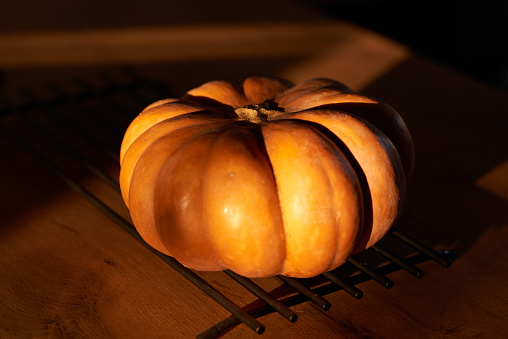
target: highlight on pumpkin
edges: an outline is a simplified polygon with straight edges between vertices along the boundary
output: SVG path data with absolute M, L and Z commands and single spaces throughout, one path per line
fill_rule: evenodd
M 400 114 L 382 102 L 354 93 L 345 85 L 330 79 L 312 79 L 296 85 L 284 79 L 251 76 L 240 87 L 226 81 L 212 81 L 190 90 L 179 99 L 164 99 L 150 105 L 133 120 L 126 132 L 122 143 L 120 183 L 123 197 L 138 232 L 150 245 L 193 269 L 209 271 L 229 269 L 246 277 L 266 277 L 276 275 L 299 277 L 312 277 L 336 268 L 345 262 L 350 255 L 370 247 L 380 240 L 394 223 L 401 211 L 405 197 L 406 187 L 414 169 L 414 148 L 410 134 Z

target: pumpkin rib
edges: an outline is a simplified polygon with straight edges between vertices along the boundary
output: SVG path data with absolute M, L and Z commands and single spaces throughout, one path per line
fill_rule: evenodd
M 254 77 L 250 77 L 245 79 L 243 83 L 243 91 L 245 96 L 248 100 L 250 104 L 258 104 L 263 102 L 267 100 L 271 100 L 291 87 L 295 85 L 290 82 L 279 78 Z
M 399 153 L 404 169 L 406 180 L 406 184 L 408 184 L 413 175 L 415 163 L 415 155 L 414 144 L 407 125 L 400 114 L 390 106 L 380 101 L 369 99 L 369 101 L 346 101 L 324 104 L 316 106 L 307 110 L 311 111 L 324 110 L 334 110 L 343 112 L 360 118 L 368 122 L 383 132 L 394 145 Z
M 154 194 L 154 215 L 155 227 L 160 238 L 167 250 L 185 266 L 204 271 L 225 269 L 224 265 L 220 262 L 209 239 L 208 223 L 203 213 L 205 202 L 202 198 L 204 175 L 207 165 L 210 160 L 211 149 L 216 138 L 224 129 L 217 128 L 201 134 L 183 144 L 165 160 L 158 174 Z
M 277 180 L 273 166 L 272 162 L 268 153 L 267 146 L 263 129 L 264 124 L 259 124 L 257 136 L 258 136 L 258 147 L 267 163 L 269 167 L 272 180 L 273 180 L 274 189 L 277 194 L 277 213 L 282 217 L 282 208 L 279 193 L 279 189 Z M 282 265 L 281 270 L 276 274 L 284 274 L 283 271 L 284 265 L 287 260 L 287 236 L 286 232 L 284 228 L 284 221 L 283 218 L 281 222 L 282 227 L 282 231 L 284 238 L 284 244 L 283 257 L 281 261 Z
M 164 253 L 171 255 L 171 250 L 164 246 L 157 233 L 154 217 L 153 197 L 155 193 L 155 188 L 160 170 L 167 159 L 178 149 L 188 142 L 203 134 L 218 128 L 229 122 L 213 122 L 207 124 L 205 123 L 189 125 L 171 131 L 147 143 L 148 144 L 139 157 L 132 172 L 131 177 L 129 190 L 122 190 L 127 196 L 128 206 L 131 212 L 131 217 L 140 234 L 151 246 Z
M 204 99 L 206 103 L 211 103 L 214 101 L 223 105 L 235 108 L 238 107 L 244 107 L 250 103 L 243 93 L 242 88 L 238 87 L 227 81 L 221 80 L 216 81 L 210 81 L 187 92 L 183 97 L 184 100 L 189 100 L 195 102 L 200 102 L 199 98 Z
M 367 219 L 364 228 L 364 233 L 356 251 L 368 248 L 382 238 L 396 219 L 401 209 L 401 199 L 405 193 L 405 178 L 398 152 L 389 139 L 378 129 L 357 117 L 336 111 L 304 111 L 281 116 L 277 119 L 295 119 L 314 122 L 324 126 L 339 138 L 349 150 L 361 167 L 365 175 L 371 198 L 372 214 L 372 222 Z M 364 202 L 369 208 L 369 200 Z M 364 192 L 364 199 L 369 195 Z M 369 218 L 368 212 L 365 217 Z M 357 137 L 363 135 L 362 139 Z
M 356 243 L 361 237 L 361 235 L 365 228 L 372 228 L 372 201 L 365 174 L 358 162 L 349 149 L 341 139 L 324 125 L 311 121 L 299 119 L 282 119 L 280 120 L 295 122 L 306 126 L 319 132 L 333 144 L 337 147 L 341 154 L 337 157 L 346 163 L 351 167 L 351 175 L 356 178 L 355 190 L 360 196 L 359 201 L 360 207 L 358 213 L 359 218 L 358 225 L 358 231 L 355 236 L 350 236 L 349 238 L 343 239 L 339 246 L 343 243 Z M 346 255 L 342 254 L 338 249 L 335 258 L 328 268 L 327 271 L 335 269 L 343 263 L 347 257 Z
M 165 99 L 161 99 L 150 104 L 143 109 L 140 114 L 144 114 L 142 113 L 156 107 L 174 102 L 181 100 L 177 98 L 167 98 Z
M 272 162 L 268 153 L 267 146 L 263 129 L 264 124 L 260 124 L 258 127 L 258 134 L 257 132 L 258 140 L 258 146 L 261 152 L 269 167 L 272 180 L 273 180 L 274 189 L 277 195 L 277 214 L 278 212 L 282 219 L 282 208 L 279 193 L 279 189 L 277 180 L 273 166 Z M 276 274 L 281 274 L 283 271 L 284 265 L 287 261 L 287 236 L 286 232 L 284 228 L 284 221 L 283 218 L 281 222 L 282 227 L 282 231 L 284 238 L 284 244 L 283 257 L 281 261 L 282 266 L 280 271 Z
M 292 121 L 281 121 L 262 126 L 263 134 L 270 160 L 276 180 L 286 237 L 287 255 L 283 273 L 294 277 L 309 277 L 337 267 L 342 264 L 354 249 L 354 243 L 361 221 L 358 217 L 361 213 L 361 198 L 355 194 L 359 187 L 355 174 L 348 162 L 344 161 L 339 149 L 327 138 L 314 128 Z M 347 228 L 341 230 L 341 236 L 349 241 L 340 241 L 338 228 Z M 295 172 L 295 168 L 305 173 L 305 178 Z M 340 198 L 344 193 L 348 198 Z
M 342 156 L 351 168 L 358 181 L 358 188 L 361 198 L 362 209 L 360 227 L 360 231 L 354 241 L 357 242 L 360 238 L 362 232 L 366 232 L 370 233 L 372 226 L 373 211 L 372 210 L 372 199 L 366 175 L 364 171 L 356 158 L 344 141 L 340 139 L 337 135 L 324 124 L 313 121 L 291 117 L 284 117 L 280 116 L 279 120 L 295 122 L 317 130 L 340 150 Z M 346 112 L 342 112 L 340 113 L 347 114 Z
M 259 146 L 259 125 L 247 123 L 235 123 L 224 130 L 216 139 L 210 150 L 210 158 L 206 165 L 203 195 L 203 199 L 208 202 L 205 208 L 210 240 L 221 263 L 227 268 L 247 277 L 258 277 L 276 275 L 281 271 L 284 258 L 285 239 L 284 237 L 280 205 L 270 164 Z
M 310 92 L 323 88 L 327 88 L 332 89 L 346 93 L 352 92 L 352 90 L 344 84 L 334 80 L 323 78 L 313 78 L 297 84 L 286 91 L 282 93 L 279 99 L 284 100 L 292 100 L 296 97 L 303 93 Z
M 125 154 L 133 142 L 147 130 L 159 122 L 193 112 L 204 111 L 205 108 L 192 103 L 184 102 L 180 100 L 173 101 L 152 107 L 143 111 L 131 122 L 126 131 L 121 145 L 120 154 L 120 163 L 122 163 Z
M 317 95 L 321 92 L 329 92 L 346 94 L 349 93 L 354 93 L 351 89 L 345 85 L 339 82 L 333 80 L 320 78 L 314 78 L 301 83 L 293 87 L 282 93 L 274 99 L 275 101 L 280 104 L 281 107 L 285 107 L 287 112 L 291 104 L 295 102 L 301 101 L 302 97 L 307 96 L 311 93 Z
M 128 207 L 129 205 L 128 199 L 132 174 L 138 160 L 148 146 L 157 139 L 173 131 L 186 126 L 200 124 L 204 124 L 213 121 L 217 121 L 232 122 L 213 114 L 208 114 L 204 111 L 196 112 L 184 114 L 161 121 L 153 125 L 140 135 L 131 143 L 124 156 L 121 163 L 120 182 L 121 192 Z
M 290 113 L 307 110 L 314 110 L 316 107 L 326 105 L 346 103 L 376 103 L 378 102 L 370 98 L 353 93 L 345 93 L 339 92 L 334 89 L 325 88 L 321 88 L 314 91 L 304 93 L 290 102 L 286 104 L 286 112 Z

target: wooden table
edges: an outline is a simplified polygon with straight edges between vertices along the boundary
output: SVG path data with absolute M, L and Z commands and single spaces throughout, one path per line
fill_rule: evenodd
M 404 115 L 414 137 L 417 155 L 416 173 L 410 185 L 404 214 L 396 227 L 434 249 L 456 251 L 456 260 L 449 269 L 427 259 L 416 265 L 426 273 L 420 280 L 399 269 L 387 275 L 396 284 L 389 290 L 370 280 L 357 285 L 365 294 L 359 301 L 340 291 L 324 296 L 333 305 L 327 312 L 306 301 L 290 308 L 300 317 L 294 324 L 275 313 L 257 319 L 267 327 L 262 338 L 360 338 L 500 338 L 508 335 L 508 141 L 508 93 L 487 86 L 415 54 L 403 46 L 346 22 L 312 22 L 272 24 L 142 28 L 93 31 L 36 33 L 0 36 L 0 65 L 4 70 L 2 94 L 11 106 L 3 106 L 2 124 L 49 158 L 128 222 L 129 214 L 117 192 L 72 160 L 57 146 L 39 135 L 21 116 L 30 116 L 43 124 L 56 111 L 65 117 L 84 110 L 91 114 L 98 103 L 92 98 L 77 107 L 71 101 L 32 109 L 27 103 L 35 101 L 22 86 L 34 91 L 36 99 L 43 102 L 59 91 L 47 83 L 54 83 L 69 94 L 83 92 L 84 80 L 92 89 L 108 88 L 108 81 L 123 83 L 125 65 L 142 79 L 160 80 L 174 96 L 205 81 L 220 78 L 236 81 L 253 74 L 287 77 L 295 82 L 308 78 L 324 76 L 342 81 L 357 90 L 391 104 Z M 0 336 L 8 338 L 57 337 L 191 338 L 229 317 L 229 313 L 168 266 L 4 134 L 0 135 L 2 154 L 0 204 Z M 113 145 L 119 144 L 106 122 L 111 121 L 123 129 L 128 120 L 121 112 L 134 116 L 152 98 L 153 90 L 146 96 L 139 88 L 140 99 L 122 96 L 122 91 L 107 97 L 112 107 L 95 109 L 112 113 L 97 130 L 88 127 L 86 118 L 79 124 Z M 258 300 L 224 273 L 197 273 L 246 310 L 260 304 Z M 277 298 L 295 293 L 276 278 L 254 280 Z M 118 175 L 118 165 L 94 151 L 84 150 L 85 154 L 113 178 Z M 242 323 L 223 335 L 227 338 L 251 338 L 259 336 Z M 63 131 L 71 146 L 83 147 L 77 135 Z M 114 75 L 112 80 L 100 74 Z

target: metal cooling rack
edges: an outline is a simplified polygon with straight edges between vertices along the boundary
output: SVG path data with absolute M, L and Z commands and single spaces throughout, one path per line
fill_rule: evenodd
M 395 283 L 386 276 L 396 271 L 404 270 L 418 279 L 424 277 L 424 272 L 415 265 L 431 259 L 445 267 L 449 267 L 452 262 L 453 253 L 445 251 L 435 251 L 397 229 L 392 229 L 387 236 L 394 240 L 410 246 L 416 253 L 406 257 L 395 254 L 390 248 L 378 244 L 368 250 L 383 259 L 384 265 L 376 266 L 363 258 L 362 253 L 350 257 L 344 265 L 349 265 L 349 271 L 343 272 L 339 269 L 324 273 L 318 277 L 322 283 L 317 287 L 308 287 L 302 280 L 281 276 L 276 277 L 292 288 L 297 293 L 277 300 L 250 279 L 238 275 L 228 270 L 223 271 L 262 301 L 259 307 L 246 311 L 244 307 L 236 304 L 208 282 L 173 258 L 156 251 L 143 240 L 132 225 L 84 187 L 68 173 L 46 157 L 20 135 L 2 123 L 2 131 L 18 146 L 98 209 L 180 274 L 231 313 L 229 317 L 197 335 L 197 338 L 215 338 L 242 323 L 261 335 L 266 328 L 256 318 L 276 312 L 291 322 L 295 322 L 299 316 L 290 307 L 306 302 L 313 303 L 323 310 L 328 310 L 332 305 L 323 297 L 328 294 L 342 291 L 359 300 L 364 293 L 356 285 L 372 279 L 387 289 L 391 288 Z M 119 126 L 104 119 L 111 111 L 121 114 L 128 112 L 136 114 L 144 107 L 154 101 L 167 96 L 168 90 L 164 83 L 149 81 L 130 71 L 125 71 L 120 76 L 103 73 L 98 75 L 101 80 L 101 86 L 82 78 L 71 79 L 72 86 L 48 83 L 46 90 L 51 93 L 49 97 L 34 92 L 27 88 L 22 88 L 19 92 L 24 98 L 23 102 L 14 104 L 4 97 L 0 96 L 0 116 L 13 116 L 29 127 L 36 130 L 45 138 L 59 147 L 71 159 L 91 172 L 120 193 L 120 189 L 117 179 L 112 178 L 97 165 L 90 161 L 77 150 L 68 145 L 60 136 L 52 133 L 30 115 L 35 114 L 42 114 L 64 125 L 90 147 L 101 152 L 111 161 L 118 164 L 117 147 L 108 147 L 105 142 L 73 120 L 74 113 L 83 114 L 94 120 L 96 124 L 104 127 L 120 141 L 126 126 Z M 101 109 L 86 109 L 84 103 L 92 100 L 100 103 Z M 56 113 L 64 107 L 73 106 L 73 114 Z M 130 108 L 118 104 L 118 97 L 130 101 Z M 126 116 L 125 121 L 126 125 L 134 116 Z M 74 90 L 68 91 L 71 86 Z

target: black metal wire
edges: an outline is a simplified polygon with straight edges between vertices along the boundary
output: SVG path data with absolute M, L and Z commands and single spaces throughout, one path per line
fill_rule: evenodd
M 331 281 L 356 299 L 359 299 L 363 297 L 363 291 L 362 291 L 353 285 L 349 284 L 346 280 L 339 277 L 331 272 L 324 272 L 323 275 Z
M 298 318 L 297 314 L 291 310 L 283 304 L 273 298 L 264 290 L 252 281 L 252 280 L 237 274 L 229 270 L 225 270 L 224 272 L 235 280 L 267 304 L 284 317 L 291 322 L 295 322 Z
M 414 276 L 419 279 L 424 276 L 424 271 L 413 265 L 409 264 L 401 258 L 396 255 L 391 251 L 380 245 L 375 245 L 370 247 L 375 251 L 402 268 L 406 271 Z
M 310 289 L 305 286 L 296 279 L 281 275 L 277 276 L 285 283 L 292 287 L 306 297 L 312 302 L 319 307 L 325 311 L 330 309 L 331 304 L 321 296 L 315 293 Z
M 403 233 L 399 230 L 395 228 L 390 229 L 390 234 L 406 243 L 414 248 L 420 252 L 425 254 L 438 263 L 445 267 L 450 267 L 453 261 L 450 257 L 444 255 L 430 248 L 413 238 Z
M 354 256 L 350 257 L 347 261 L 348 262 L 354 265 L 354 266 L 370 276 L 377 282 L 381 285 L 388 289 L 389 289 L 394 286 L 394 282 L 388 278 L 378 272 L 374 269 L 368 266 L 368 264 L 359 260 L 359 259 Z
M 232 316 L 231 316 L 218 323 L 205 331 L 197 335 L 196 338 L 205 339 L 209 339 L 216 338 L 226 331 L 242 323 Z M 333 283 L 328 283 L 312 289 L 312 293 L 323 296 L 340 291 L 342 288 Z M 308 301 L 308 298 L 301 294 L 295 294 L 279 300 L 279 301 L 288 307 L 295 306 Z M 362 272 L 360 273 L 349 276 L 344 280 L 351 285 L 356 285 L 373 280 L 371 276 Z M 273 313 L 273 308 L 263 305 L 249 312 L 256 318 Z M 400 267 L 395 264 L 387 264 L 377 268 L 380 274 L 387 275 L 399 271 Z M 427 261 L 428 257 L 419 253 L 408 258 L 405 259 L 409 264 L 414 265 Z

